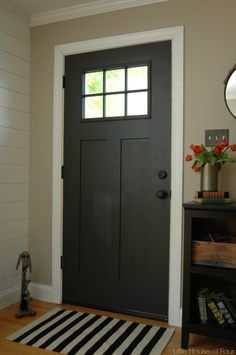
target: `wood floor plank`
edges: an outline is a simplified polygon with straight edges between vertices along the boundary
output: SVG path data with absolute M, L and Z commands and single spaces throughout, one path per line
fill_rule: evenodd
M 53 308 L 59 306 L 54 304 L 34 300 L 31 305 L 37 312 L 36 317 L 25 317 L 21 319 L 15 318 L 15 314 L 18 308 L 17 304 L 8 307 L 4 309 L 0 310 L 0 355 L 42 355 L 53 354 L 53 352 L 19 344 L 7 340 L 6 337 L 44 314 Z M 228 355 L 236 355 L 236 347 L 235 343 L 232 343 L 218 339 L 194 335 L 190 335 L 190 348 L 186 350 L 181 349 L 181 328 L 176 328 L 175 333 L 170 342 L 163 353 L 163 355 L 174 355 L 197 354 L 209 354 L 219 355 L 223 354 Z M 62 308 L 78 311 L 93 313 L 114 317 L 126 320 L 135 321 L 156 326 L 167 326 L 166 323 L 156 321 L 147 319 L 120 314 L 102 311 L 70 305 L 61 305 Z

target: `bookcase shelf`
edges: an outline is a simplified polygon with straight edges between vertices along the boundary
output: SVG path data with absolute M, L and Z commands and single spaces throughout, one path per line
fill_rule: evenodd
M 228 268 L 194 264 L 192 258 L 192 241 L 198 240 L 198 236 L 219 233 L 223 235 L 231 235 L 236 236 L 236 203 L 222 205 L 199 204 L 194 202 L 184 203 L 184 258 L 183 281 L 183 305 L 182 328 L 182 348 L 187 349 L 189 344 L 189 337 L 190 333 L 226 339 L 236 342 L 236 328 L 231 328 L 229 325 L 224 328 L 219 325 L 213 316 L 209 319 L 207 325 L 201 324 L 197 298 L 198 293 L 200 289 L 205 288 L 218 293 L 222 292 L 227 296 L 224 298 L 230 301 L 236 310 L 236 269 L 232 268 Z
M 227 330 L 211 326 L 204 326 L 199 324 L 191 323 L 190 322 L 189 327 L 190 333 L 198 334 L 200 335 L 209 336 L 227 339 L 230 340 L 234 340 L 235 342 L 235 329 L 227 329 Z
M 221 278 L 226 279 L 224 278 L 231 279 L 234 281 L 236 280 L 236 269 L 221 268 L 208 266 L 192 265 L 191 268 L 191 273 L 194 274 L 199 274 L 206 275 L 214 277 Z

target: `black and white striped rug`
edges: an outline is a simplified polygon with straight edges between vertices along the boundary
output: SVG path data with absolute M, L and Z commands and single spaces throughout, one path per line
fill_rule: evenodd
M 95 354 L 99 355 L 106 354 L 123 354 L 127 355 L 150 354 L 156 355 L 161 354 L 171 338 L 174 332 L 174 328 L 161 328 L 98 315 L 60 309 L 57 308 L 52 310 L 36 320 L 8 337 L 6 339 L 19 343 L 70 355 L 78 354 L 89 355 Z

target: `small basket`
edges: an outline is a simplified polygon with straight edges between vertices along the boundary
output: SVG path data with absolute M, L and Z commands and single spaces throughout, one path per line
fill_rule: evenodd
M 236 237 L 227 237 L 228 242 L 210 241 L 193 240 L 192 245 L 192 263 L 194 264 L 211 266 L 225 268 L 229 268 L 236 269 Z

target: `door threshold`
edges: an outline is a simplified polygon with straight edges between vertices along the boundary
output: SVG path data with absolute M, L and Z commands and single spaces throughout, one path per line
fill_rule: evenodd
M 163 315 L 158 315 L 151 313 L 144 312 L 130 309 L 125 309 L 118 307 L 109 307 L 101 305 L 95 305 L 84 303 L 68 301 L 69 300 L 63 299 L 63 304 L 69 305 L 73 305 L 81 307 L 89 308 L 100 311 L 104 311 L 114 313 L 114 317 L 115 317 L 115 313 L 118 314 L 116 313 L 123 315 L 127 315 L 140 318 L 153 320 L 168 323 L 168 317 Z

